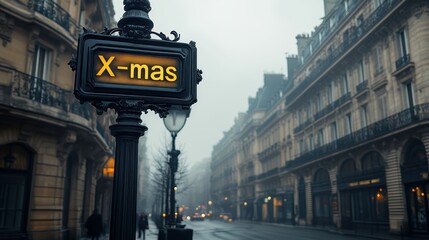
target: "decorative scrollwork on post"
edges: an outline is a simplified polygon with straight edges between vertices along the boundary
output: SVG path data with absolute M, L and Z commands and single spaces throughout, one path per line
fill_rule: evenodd
M 167 116 L 169 107 L 168 105 L 162 105 L 148 104 L 143 101 L 124 100 L 121 100 L 117 101 L 96 101 L 91 104 L 96 108 L 96 110 L 98 115 L 100 115 L 104 112 L 106 112 L 109 108 L 113 109 L 117 112 L 128 111 L 143 112 L 147 113 L 149 109 L 150 110 L 154 111 L 157 115 L 158 113 L 161 118 L 165 118 Z

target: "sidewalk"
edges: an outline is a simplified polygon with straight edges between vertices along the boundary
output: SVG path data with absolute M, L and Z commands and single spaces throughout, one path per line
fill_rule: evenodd
M 146 230 L 146 239 L 144 240 L 157 240 L 158 234 L 158 230 L 156 226 L 153 221 L 149 219 L 149 228 L 150 229 Z M 109 234 L 107 234 L 100 237 L 99 240 L 109 240 Z M 138 232 L 136 232 L 136 240 L 143 240 L 143 237 L 139 239 L 138 236 Z M 83 237 L 79 239 L 82 240 L 91 240 L 91 239 L 87 237 Z

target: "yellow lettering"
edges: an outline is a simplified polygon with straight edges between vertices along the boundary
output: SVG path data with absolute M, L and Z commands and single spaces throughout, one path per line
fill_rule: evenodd
M 149 73 L 148 65 L 144 64 L 143 65 L 137 64 L 131 64 L 130 78 L 132 79 L 135 78 L 135 71 L 137 68 L 137 78 L 140 79 L 141 79 L 142 71 L 143 68 L 144 70 L 144 79 L 148 79 L 149 76 L 148 71 Z
M 103 65 L 101 69 L 97 72 L 96 76 L 100 76 L 105 72 L 103 71 L 107 71 L 110 77 L 115 77 L 115 76 L 109 65 L 111 64 L 111 62 L 116 58 L 113 56 L 109 57 L 109 58 L 106 62 L 106 60 L 103 55 L 98 55 L 98 56 L 101 61 Z
M 177 80 L 177 76 L 176 73 L 177 69 L 175 68 L 176 67 L 170 66 L 166 68 L 166 74 L 167 72 L 166 79 L 168 81 L 173 82 Z
M 154 67 L 153 65 L 151 69 L 153 72 L 151 74 L 151 80 L 157 81 L 165 79 L 164 78 L 164 70 L 162 66 L 156 65 Z

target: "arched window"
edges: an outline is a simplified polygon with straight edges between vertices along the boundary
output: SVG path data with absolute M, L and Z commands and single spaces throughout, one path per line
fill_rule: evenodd
M 321 169 L 317 171 L 314 178 L 314 182 L 317 183 L 324 183 L 328 182 L 328 183 L 330 182 L 330 178 L 328 172 L 326 170 L 322 169 Z
M 411 147 L 408 150 L 406 156 L 404 164 L 404 166 L 408 166 L 425 165 L 427 164 L 427 156 L 425 148 L 423 144 L 419 141 L 415 141 L 410 144 Z
M 381 170 L 383 167 L 383 161 L 382 157 L 379 153 L 372 151 L 374 152 L 367 153 L 362 159 L 362 171 L 363 173 L 372 172 L 379 170 Z
M 344 161 L 342 165 L 341 164 L 340 173 L 340 177 L 347 177 L 354 176 L 356 173 L 356 168 L 355 163 L 353 159 L 349 159 L 345 161 Z

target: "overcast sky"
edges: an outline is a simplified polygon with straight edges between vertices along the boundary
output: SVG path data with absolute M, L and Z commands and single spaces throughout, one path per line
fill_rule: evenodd
M 321 23 L 324 13 L 323 0 L 265 0 L 261 1 L 251 0 L 151 0 L 152 11 L 148 14 L 154 23 L 153 31 L 167 34 L 174 29 L 182 36 L 180 42 L 186 42 L 195 41 L 198 51 L 198 68 L 203 70 L 203 81 L 198 85 L 197 92 L 198 102 L 192 106 L 191 116 L 177 138 L 177 144 L 189 163 L 211 157 L 212 148 L 222 137 L 224 132 L 231 128 L 239 112 L 245 112 L 248 107 L 248 98 L 255 96 L 258 88 L 262 87 L 264 73 L 282 73 L 286 75 L 287 69 L 285 58 L 286 54 L 297 54 L 297 49 L 295 36 L 302 33 L 310 33 L 315 27 Z M 160 118 L 152 112 L 141 116 L 145 124 L 149 129 L 145 136 L 148 140 L 149 157 L 161 146 L 165 145 L 165 139 L 171 139 Z M 123 0 L 113 0 L 116 14 L 114 18 L 118 21 L 123 16 Z

